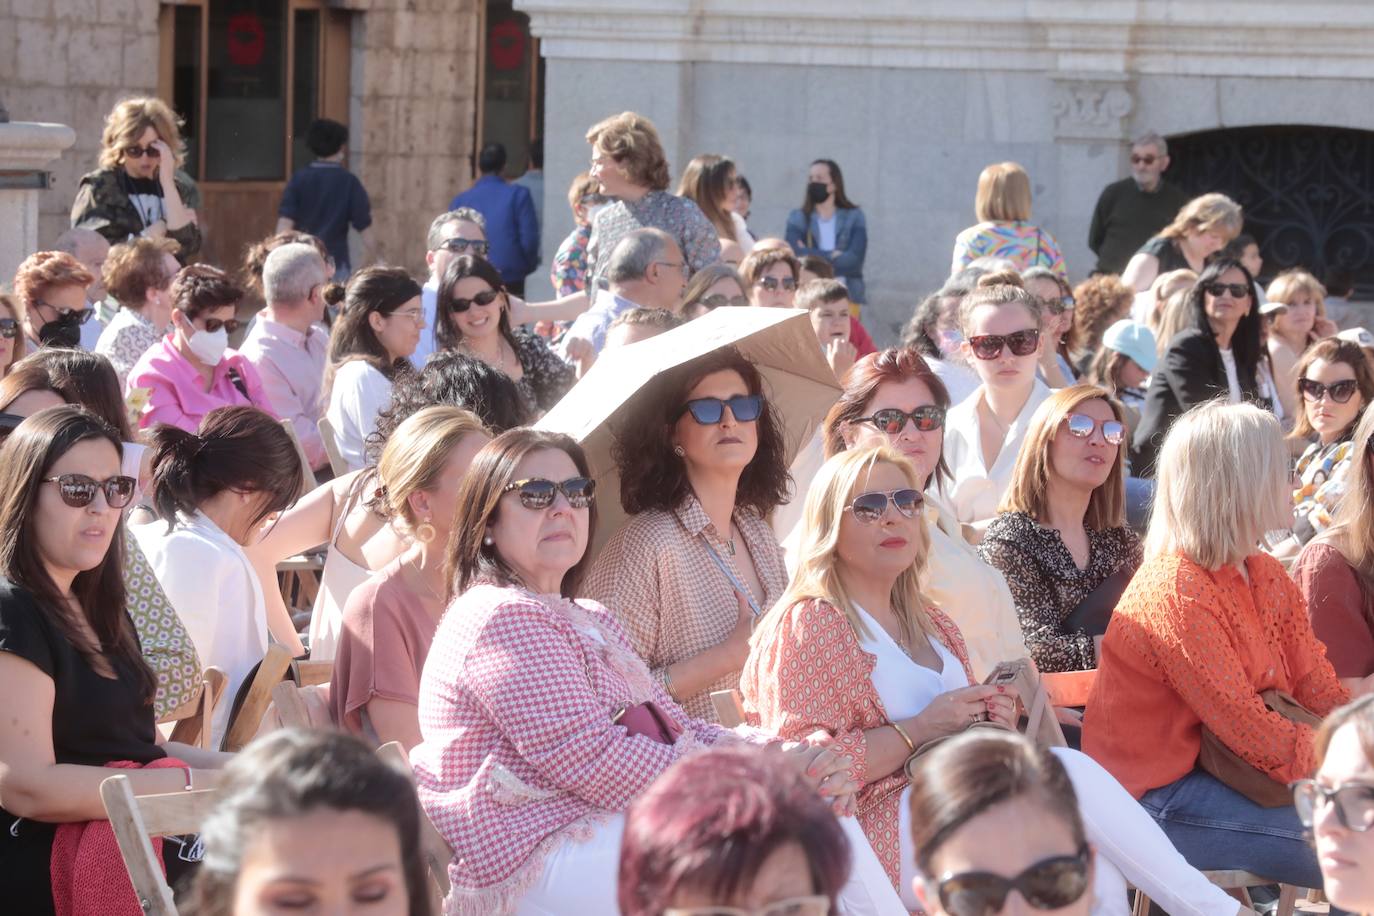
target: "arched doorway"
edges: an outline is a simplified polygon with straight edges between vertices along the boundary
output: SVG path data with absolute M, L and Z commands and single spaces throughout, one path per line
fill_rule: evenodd
M 1194 195 L 1219 190 L 1241 203 L 1245 211 L 1245 231 L 1258 240 L 1265 263 L 1265 280 L 1290 267 L 1303 266 L 1324 280 L 1340 272 L 1350 276 L 1365 299 L 1374 293 L 1374 131 L 1324 127 L 1279 125 L 1211 130 L 1169 138 L 1171 165 L 1168 178 Z

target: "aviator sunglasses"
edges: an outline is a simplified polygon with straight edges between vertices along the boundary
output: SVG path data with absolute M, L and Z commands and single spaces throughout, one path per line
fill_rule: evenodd
M 1087 439 L 1091 437 L 1094 431 L 1100 427 L 1102 432 L 1103 438 L 1108 444 L 1119 445 L 1124 441 L 1124 426 L 1120 421 L 1110 420 L 1099 422 L 1084 414 L 1074 413 L 1065 418 L 1065 423 L 1070 434 L 1076 438 Z
M 1335 382 L 1328 385 L 1302 377 L 1299 381 L 1299 389 L 1307 400 L 1318 403 L 1325 395 L 1329 395 L 1332 401 L 1343 404 L 1348 402 L 1358 389 L 1358 382 L 1354 379 L 1348 379 Z
M 65 474 L 59 476 L 44 478 L 42 482 L 50 482 L 58 484 L 60 497 L 66 505 L 76 508 L 87 507 L 94 499 L 97 491 L 103 491 L 107 505 L 114 509 L 122 509 L 132 501 L 137 485 L 135 478 L 121 475 L 113 476 L 103 481 L 97 481 L 87 475 L 79 474 Z
M 535 478 L 516 481 L 509 484 L 502 490 L 502 494 L 517 491 L 521 505 L 530 510 L 543 510 L 551 506 L 558 492 L 563 493 L 571 507 L 575 509 L 587 508 L 594 500 L 596 481 L 588 477 L 576 476 L 557 483 L 544 478 Z
M 913 518 L 924 502 L 923 493 L 913 488 L 903 488 L 890 491 L 876 491 L 863 493 L 853 499 L 845 509 L 852 512 L 855 519 L 864 524 L 871 524 L 880 520 L 886 512 L 889 502 L 902 515 L 907 518 Z
M 887 435 L 897 435 L 902 431 L 909 420 L 918 431 L 926 432 L 941 428 L 945 420 L 945 410 L 935 405 L 925 405 L 914 409 L 909 413 L 896 408 L 888 408 L 876 411 L 872 416 L 855 418 L 852 423 L 868 423 Z
M 1032 328 L 1014 332 L 1008 335 L 981 335 L 970 337 L 968 342 L 975 356 L 981 360 L 994 360 L 1000 356 L 1004 347 L 1009 348 L 1013 355 L 1021 357 L 1033 354 L 1039 345 L 1040 331 Z
M 679 413 L 679 418 L 683 413 L 690 412 L 697 424 L 710 425 L 721 422 L 725 407 L 729 407 L 732 415 L 737 422 L 752 422 L 757 420 L 761 414 L 762 404 L 762 395 L 738 395 L 724 400 L 717 398 L 701 398 L 688 401 Z
M 1322 803 L 1334 804 L 1338 820 L 1345 829 L 1360 833 L 1368 832 L 1374 825 L 1374 785 L 1359 783 L 1347 783 L 1331 788 L 1324 787 L 1310 778 L 1294 781 L 1291 786 L 1296 811 L 1303 826 L 1310 830 L 1314 825 L 1318 806 Z
M 1011 890 L 1016 890 L 1031 907 L 1041 910 L 1060 909 L 1078 901 L 1088 889 L 1088 872 L 1087 849 L 1083 848 L 1075 856 L 1058 856 L 1037 862 L 1011 878 L 989 872 L 978 871 L 946 875 L 935 886 L 943 908 L 951 916 L 984 916 L 1001 911 Z
M 500 294 L 494 290 L 487 290 L 477 294 L 470 299 L 454 298 L 451 302 L 451 309 L 454 314 L 461 314 L 467 312 L 473 305 L 486 306 L 495 301 Z

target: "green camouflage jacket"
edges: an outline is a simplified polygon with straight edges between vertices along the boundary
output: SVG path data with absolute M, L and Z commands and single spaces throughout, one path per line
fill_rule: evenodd
M 98 232 L 114 245 L 142 233 L 144 225 L 119 178 L 118 168 L 93 171 L 83 176 L 71 212 L 71 228 L 87 228 Z M 167 235 L 178 242 L 181 247 L 177 257 L 185 264 L 198 252 L 201 245 L 201 233 L 197 224 L 193 222 L 179 229 L 168 231 Z M 178 169 L 173 179 L 183 202 L 189 209 L 198 210 L 201 203 L 198 189 L 193 179 Z

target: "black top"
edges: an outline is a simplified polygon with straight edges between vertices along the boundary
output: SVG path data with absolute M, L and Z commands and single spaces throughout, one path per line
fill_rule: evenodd
M 1180 249 L 1176 240 L 1162 237 L 1153 237 L 1139 251 L 1153 256 L 1158 260 L 1158 269 L 1157 276 L 1177 270 L 1192 270 L 1191 266 Z
M 523 377 L 515 383 L 532 416 L 538 416 L 550 410 L 576 382 L 575 370 L 555 353 L 544 338 L 524 327 L 513 330 L 515 354 L 523 369 Z
M 99 766 L 122 759 L 144 763 L 166 756 L 155 742 L 155 718 L 152 704 L 140 696 L 139 677 L 126 662 L 115 662 L 116 678 L 105 678 L 93 669 L 26 589 L 0 577 L 0 649 L 30 661 L 53 680 L 55 690 L 52 714 L 52 739 L 56 763 Z M 11 912 L 52 913 L 49 862 L 55 825 L 19 819 L 0 808 L 0 899 Z
M 1174 419 L 1190 408 L 1216 398 L 1229 399 L 1229 387 L 1220 349 L 1210 331 L 1189 328 L 1174 336 L 1151 378 L 1140 421 L 1133 434 L 1130 452 L 1130 474 L 1137 477 L 1153 478 L 1157 452 Z M 1259 401 L 1258 379 L 1253 373 L 1247 374 L 1238 363 L 1237 373 L 1243 401 Z
M 1156 234 L 1173 221 L 1178 212 L 1190 199 L 1187 193 L 1162 179 L 1154 192 L 1143 191 L 1131 176 L 1105 187 L 1094 210 L 1088 237 L 1089 248 L 1098 255 L 1096 272 L 1118 274 L 1122 272 L 1132 256 Z
M 338 162 L 317 161 L 295 173 L 285 187 L 279 207 L 279 216 L 291 219 L 297 229 L 315 235 L 323 241 L 337 267 L 349 266 L 348 231 L 350 226 L 361 232 L 372 224 L 370 200 L 360 180 Z

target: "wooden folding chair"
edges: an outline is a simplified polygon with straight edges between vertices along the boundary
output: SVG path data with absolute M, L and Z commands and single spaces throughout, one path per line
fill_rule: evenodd
M 265 656 L 245 691 L 243 699 L 230 721 L 222 743 L 222 750 L 236 752 L 242 749 L 256 734 L 261 726 L 263 718 L 272 699 L 272 688 L 288 674 L 292 660 L 291 655 L 279 644 L 273 643 L 269 647 Z
M 435 827 L 421 806 L 421 852 L 432 882 L 431 890 L 435 897 L 435 912 L 442 912 L 442 904 L 451 889 L 447 869 L 454 856 L 452 848 Z M 378 749 L 378 755 L 386 762 L 404 772 L 413 780 L 413 772 L 406 751 L 399 742 L 389 742 Z
M 289 678 L 275 685 L 272 690 L 272 702 L 283 727 L 312 728 L 317 726 L 311 719 L 305 693 L 310 688 L 316 688 L 329 683 L 332 677 L 333 661 L 296 660 L 291 663 Z
M 209 785 L 205 788 L 164 794 L 136 796 L 127 775 L 114 775 L 103 780 L 100 786 L 100 795 L 132 884 L 143 912 L 152 916 L 178 916 L 173 897 L 151 842 L 152 837 L 197 833 L 217 800 L 218 790 Z M 204 775 L 207 783 L 211 782 L 210 771 L 196 771 Z
M 211 666 L 203 672 L 199 694 L 159 720 L 158 725 L 174 723 L 169 736 L 170 740 L 210 750 L 211 738 L 211 724 L 216 707 L 222 699 L 227 678 L 221 669 Z
M 335 431 L 327 418 L 322 417 L 319 421 L 318 426 L 334 477 L 338 478 L 350 472 L 350 468 L 338 447 Z
M 730 689 L 712 692 L 710 698 L 719 723 L 726 728 L 733 728 L 744 723 L 746 718 L 741 695 L 739 689 Z
M 302 480 L 301 487 L 296 496 L 298 498 L 315 489 L 318 483 L 309 459 L 306 454 L 292 423 L 288 418 L 279 421 L 287 433 L 293 445 L 302 469 Z

